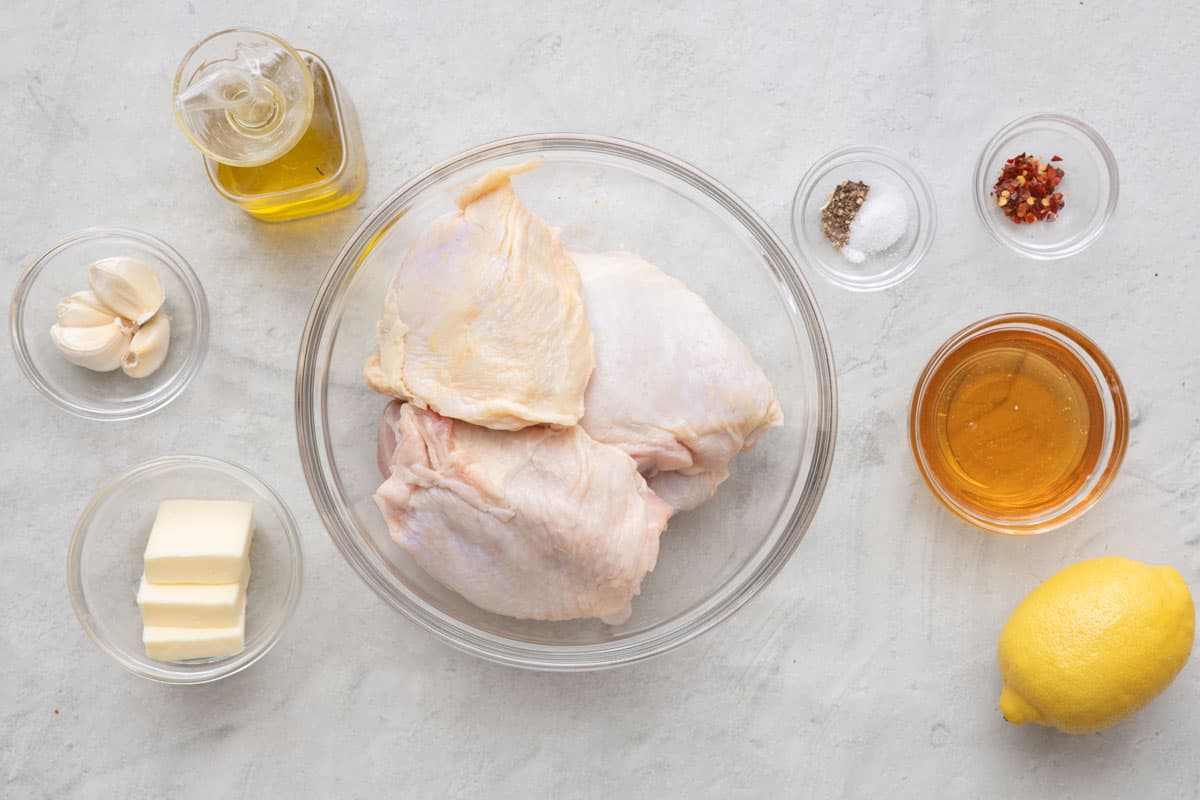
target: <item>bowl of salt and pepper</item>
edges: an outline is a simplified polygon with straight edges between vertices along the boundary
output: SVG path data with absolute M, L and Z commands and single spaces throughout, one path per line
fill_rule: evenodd
M 792 214 L 792 235 L 801 254 L 835 285 L 854 291 L 875 291 L 898 285 L 915 271 L 932 243 L 937 221 L 933 194 L 920 174 L 900 158 L 879 147 L 852 147 L 835 151 L 818 160 L 802 178 L 794 199 Z
M 978 215 L 991 236 L 1014 252 L 1037 261 L 1062 258 L 1082 252 L 1100 236 L 1119 198 L 1116 159 L 1099 133 L 1082 121 L 1060 114 L 1040 113 L 1021 117 L 1002 127 L 988 142 L 979 159 L 973 179 L 973 195 Z M 875 291 L 893 287 L 913 274 L 928 251 L 936 229 L 936 210 L 931 190 L 919 173 L 899 156 L 881 147 L 845 147 L 821 157 L 802 177 L 794 198 L 791 219 L 794 242 L 801 255 L 835 285 L 854 291 Z

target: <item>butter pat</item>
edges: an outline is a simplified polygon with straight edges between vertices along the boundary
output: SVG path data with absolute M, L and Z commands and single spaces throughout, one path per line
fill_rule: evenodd
M 160 504 L 144 555 L 144 579 L 153 584 L 242 584 L 248 575 L 248 554 L 253 531 L 253 506 L 247 502 L 179 499 L 164 501 Z
M 144 554 L 144 572 L 137 597 L 144 625 L 143 642 L 148 656 L 161 662 L 232 656 L 244 649 L 246 590 L 250 572 L 249 549 L 254 529 L 252 504 L 238 501 L 178 499 L 160 503 Z
M 167 584 L 151 583 L 143 576 L 137 595 L 137 601 L 145 625 L 156 627 L 199 628 L 218 628 L 235 626 L 244 611 L 244 604 L 246 583 L 212 584 Z
M 235 624 L 223 627 L 201 627 L 145 626 L 143 633 L 143 641 L 148 657 L 161 661 L 179 661 L 191 659 L 231 656 L 241 652 L 244 647 L 245 613 L 245 598 L 243 594 Z

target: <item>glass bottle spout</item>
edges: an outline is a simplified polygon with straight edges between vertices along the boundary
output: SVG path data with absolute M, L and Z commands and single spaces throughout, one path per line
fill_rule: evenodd
M 231 29 L 211 35 L 192 48 L 180 64 L 174 83 L 174 103 L 177 120 L 193 144 L 216 161 L 232 166 L 258 166 L 278 159 L 296 145 L 311 124 L 314 98 L 313 78 L 306 62 L 288 43 L 271 34 L 245 29 Z

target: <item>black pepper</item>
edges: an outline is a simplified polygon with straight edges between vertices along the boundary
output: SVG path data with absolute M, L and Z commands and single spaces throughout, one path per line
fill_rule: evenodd
M 822 231 L 835 249 L 839 250 L 848 243 L 850 226 L 864 202 L 870 189 L 866 183 L 848 180 L 838 185 L 822 209 L 821 216 Z

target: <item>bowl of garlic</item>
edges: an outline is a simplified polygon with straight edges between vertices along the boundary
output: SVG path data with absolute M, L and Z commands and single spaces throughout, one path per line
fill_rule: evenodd
M 33 260 L 17 281 L 10 309 L 10 334 L 19 365 L 35 388 L 57 406 L 80 417 L 99 420 L 133 419 L 152 413 L 178 397 L 199 370 L 207 348 L 208 312 L 205 295 L 197 276 L 180 254 L 162 240 L 141 232 L 112 228 L 92 228 L 65 237 Z

